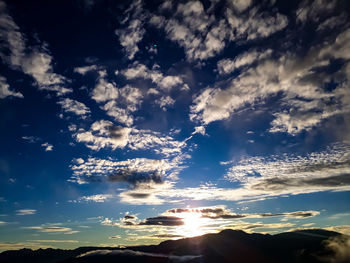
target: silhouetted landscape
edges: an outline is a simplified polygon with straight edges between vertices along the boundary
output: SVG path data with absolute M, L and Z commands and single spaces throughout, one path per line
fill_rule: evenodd
M 136 246 L 124 248 L 106 247 L 81 247 L 73 250 L 51 249 L 40 249 L 36 250 L 26 249 L 7 251 L 0 253 L 0 263 L 15 262 L 75 263 L 90 262 L 261 262 L 271 263 L 276 262 L 349 262 L 349 260 L 343 252 L 347 250 L 346 243 L 349 237 L 335 232 L 318 229 L 309 229 L 282 233 L 274 235 L 266 234 L 249 234 L 242 231 L 232 230 L 224 230 L 216 234 L 208 234 L 201 236 L 176 240 L 171 240 L 162 242 L 158 245 L 142 246 Z

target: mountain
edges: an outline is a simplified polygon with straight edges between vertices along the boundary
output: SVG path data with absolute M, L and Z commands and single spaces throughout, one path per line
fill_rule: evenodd
M 329 249 L 326 245 L 329 240 L 344 239 L 345 236 L 335 232 L 318 229 L 302 230 L 273 235 L 265 234 L 249 234 L 242 231 L 228 230 L 224 230 L 216 234 L 208 234 L 201 236 L 176 240 L 171 240 L 162 242 L 158 245 L 129 247 L 124 249 L 105 247 L 82 247 L 72 250 L 50 249 L 41 249 L 37 250 L 23 249 L 15 251 L 5 251 L 0 254 L 0 263 L 32 262 L 59 263 L 114 262 L 185 262 L 213 262 L 217 263 L 236 262 L 252 262 L 267 263 L 282 262 L 286 263 L 303 262 L 339 262 L 332 260 L 336 253 Z

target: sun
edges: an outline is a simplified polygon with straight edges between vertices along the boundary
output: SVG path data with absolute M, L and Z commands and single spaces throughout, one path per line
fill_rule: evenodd
M 187 237 L 191 237 L 201 235 L 205 233 L 203 232 L 202 227 L 204 223 L 203 218 L 202 218 L 200 213 L 194 212 L 189 212 L 187 213 L 183 213 L 181 216 L 183 220 L 184 224 L 183 225 L 179 230 L 180 234 Z

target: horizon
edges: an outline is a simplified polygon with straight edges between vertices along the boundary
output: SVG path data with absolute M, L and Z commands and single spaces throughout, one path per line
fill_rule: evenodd
M 49 247 L 68 249 L 85 246 L 126 246 L 157 244 L 166 240 L 198 236 L 227 229 L 242 230 L 248 233 L 266 233 L 273 234 L 300 229 L 323 229 L 350 235 L 350 2 L 345 0 L 257 1 L 252 0 L 130 1 L 89 0 L 24 2 L 17 0 L 0 0 L 0 157 L 0 250 Z

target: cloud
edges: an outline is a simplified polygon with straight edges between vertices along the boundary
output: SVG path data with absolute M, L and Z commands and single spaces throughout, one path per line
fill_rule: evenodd
M 161 238 L 172 239 L 180 237 L 198 236 L 209 233 L 216 233 L 221 230 L 227 229 L 242 230 L 248 232 L 260 232 L 264 231 L 277 232 L 287 229 L 295 228 L 296 224 L 291 222 L 279 222 L 283 219 L 295 219 L 299 220 L 319 215 L 319 211 L 298 211 L 275 213 L 246 213 L 242 214 L 234 213 L 225 206 L 211 206 L 209 207 L 179 208 L 169 209 L 156 216 L 147 218 L 143 220 L 137 218 L 129 219 L 121 218 L 118 223 L 110 221 L 109 225 L 117 226 L 121 228 L 125 228 L 131 236 L 136 235 L 139 240 Z M 147 232 L 147 236 L 141 236 L 143 232 Z M 245 219 L 249 219 L 249 222 L 245 221 Z M 259 219 L 266 222 L 257 221 Z M 264 220 L 268 217 L 268 220 Z
M 140 89 L 134 87 L 130 85 L 127 85 L 122 88 L 118 88 L 114 82 L 108 82 L 106 79 L 106 71 L 100 71 L 100 76 L 96 85 L 92 92 L 92 99 L 99 103 L 105 103 L 99 107 L 105 111 L 106 111 L 107 115 L 111 116 L 117 121 L 130 127 L 133 123 L 134 119 L 131 113 L 139 109 L 142 102 L 143 95 Z
M 171 262 L 184 262 L 199 258 L 202 256 L 194 255 L 184 255 L 180 256 L 174 255 L 169 255 L 152 253 L 142 252 L 131 250 L 126 249 L 124 250 L 100 250 L 90 251 L 86 253 L 79 255 L 78 258 L 82 257 L 99 256 L 116 256 L 120 255 L 132 257 L 154 257 L 168 259 L 170 263 Z
M 0 52 L 0 56 L 4 62 L 14 69 L 19 70 L 33 78 L 39 89 L 44 90 L 53 91 L 59 96 L 72 92 L 72 89 L 63 86 L 68 81 L 64 76 L 54 73 L 52 66 L 52 57 L 49 53 L 45 44 L 44 44 L 39 48 L 26 46 L 25 36 L 21 33 L 19 28 L 7 11 L 6 4 L 2 1 L 0 4 L 0 20 L 2 21 L 0 29 L 0 38 L 3 46 L 2 50 L 6 50 L 6 52 Z
M 101 222 L 101 225 L 108 226 L 115 226 L 119 224 L 113 222 L 111 222 L 113 221 L 108 218 L 104 218 Z
M 96 65 L 89 65 L 91 66 L 87 66 L 77 67 L 72 70 L 76 73 L 78 73 L 82 75 L 87 75 L 85 74 L 91 71 L 95 71 L 99 69 L 100 68 Z
M 126 18 L 121 22 L 124 27 L 115 31 L 116 34 L 119 38 L 120 43 L 123 47 L 125 52 L 130 60 L 134 58 L 135 54 L 139 51 L 138 43 L 142 40 L 143 36 L 146 32 L 144 28 L 144 20 L 146 17 L 142 11 L 143 9 L 142 5 L 142 0 L 138 0 L 131 3 L 129 8 L 124 12 Z
M 67 227 L 53 226 L 46 226 L 42 225 L 44 226 L 39 226 L 23 227 L 24 229 L 37 230 L 38 232 L 49 233 L 56 233 L 71 234 L 72 229 Z
M 233 165 L 228 170 L 226 177 L 229 181 L 236 182 L 234 188 L 227 187 L 223 188 L 210 184 L 203 184 L 197 187 L 193 187 L 177 188 L 173 182 L 157 186 L 153 190 L 143 189 L 130 189 L 119 194 L 122 202 L 137 204 L 144 204 L 148 202 L 151 204 L 160 204 L 166 202 L 182 201 L 186 200 L 245 201 L 257 201 L 280 196 L 303 194 L 327 191 L 346 191 L 350 190 L 349 171 L 350 164 L 348 146 L 343 144 L 336 144 L 323 151 L 310 153 L 304 156 L 290 155 L 285 154 L 279 156 L 261 157 L 261 156 L 245 158 L 237 162 L 224 163 Z
M 130 80 L 139 78 L 152 80 L 151 81 L 156 84 L 159 91 L 169 91 L 173 88 L 177 87 L 181 87 L 181 89 L 187 89 L 186 85 L 181 77 L 173 75 L 165 75 L 156 67 L 150 69 L 143 64 L 136 61 L 126 69 L 122 70 L 121 73 L 126 79 Z
M 108 180 L 112 182 L 126 182 L 133 186 L 133 187 L 137 187 L 140 184 L 149 183 L 149 182 L 157 184 L 159 184 L 163 183 L 162 179 L 162 175 L 155 172 L 151 173 L 147 172 L 136 172 L 127 168 L 125 169 L 121 169 L 116 171 L 115 173 L 108 176 Z
M 319 23 L 322 16 L 328 15 L 334 11 L 338 1 L 334 1 L 316 0 L 316 1 L 305 0 L 300 3 L 298 8 L 296 12 L 297 20 L 299 22 L 303 24 L 307 22 L 307 21 L 311 21 L 317 23 Z
M 40 145 L 45 148 L 45 151 L 52 151 L 53 149 L 53 145 L 52 145 L 47 142 L 43 143 Z
M 171 216 L 159 216 L 157 217 L 147 218 L 146 220 L 139 223 L 139 225 L 149 225 L 172 226 L 176 226 L 183 225 L 184 223 L 182 219 L 182 218 Z
M 272 156 L 268 158 L 260 157 L 255 157 L 244 159 L 232 166 L 226 176 L 226 178 L 232 181 L 238 181 L 243 183 L 245 188 L 273 194 L 293 194 L 332 190 L 345 190 L 349 188 L 350 182 L 348 178 L 350 163 L 348 147 L 346 144 L 336 144 L 321 152 L 311 153 L 305 156 L 286 155 L 282 156 Z
M 260 62 L 264 60 L 266 58 L 270 57 L 272 50 L 268 49 L 259 53 L 257 50 L 251 50 L 247 52 L 245 52 L 239 55 L 234 59 L 223 59 L 217 62 L 217 68 L 218 72 L 220 75 L 224 75 L 229 74 L 235 71 L 235 70 L 245 66 L 249 66 L 255 62 Z
M 105 201 L 113 198 L 113 195 L 109 194 L 95 194 L 97 195 L 85 196 L 81 197 L 78 199 L 78 203 L 80 201 L 84 201 L 88 202 L 90 201 L 100 203 L 105 202 Z
M 77 142 L 83 142 L 89 148 L 93 150 L 99 150 L 103 148 L 110 148 L 114 150 L 117 148 L 124 148 L 127 144 L 130 131 L 130 128 L 120 127 L 122 126 L 116 126 L 110 121 L 101 120 L 93 123 L 89 131 L 85 131 L 81 129 L 76 132 L 74 136 Z
M 79 243 L 79 241 L 75 240 L 27 240 L 28 242 L 43 243 Z
M 23 98 L 23 97 L 22 93 L 19 92 L 15 92 L 9 89 L 9 84 L 7 82 L 6 78 L 2 76 L 0 76 L 0 99 L 4 99 L 4 98 L 12 96 L 12 97 Z
M 90 109 L 84 104 L 78 101 L 68 98 L 64 98 L 57 102 L 59 104 L 60 104 L 63 110 L 68 113 L 73 113 L 78 116 L 82 117 L 81 118 L 85 119 L 90 112 Z
M 36 214 L 37 210 L 33 209 L 19 209 L 21 210 L 16 210 L 16 215 L 21 215 L 19 216 L 27 215 L 31 215 Z
M 104 148 L 110 148 L 114 150 L 118 148 L 123 148 L 127 147 L 132 150 L 151 150 L 158 154 L 161 154 L 168 157 L 180 156 L 177 158 L 188 158 L 181 153 L 186 146 L 186 142 L 182 141 L 178 141 L 168 135 L 164 135 L 158 132 L 147 130 L 142 130 L 114 125 L 111 121 L 101 120 L 93 123 L 88 131 L 81 129 L 72 134 L 77 142 L 82 142 L 89 148 L 97 151 Z
M 272 105 L 267 105 L 273 114 L 274 119 L 271 123 L 270 133 L 283 132 L 295 135 L 303 131 L 308 131 L 319 125 L 325 120 L 337 115 L 346 115 L 350 110 L 350 96 L 347 88 L 350 76 L 348 66 L 350 65 L 344 62 L 338 72 L 329 71 L 330 59 L 340 59 L 346 61 L 349 57 L 350 30 L 346 30 L 333 37 L 327 44 L 320 44 L 310 47 L 309 51 L 302 56 L 288 52 L 276 58 L 277 53 L 268 51 L 263 55 L 261 59 L 247 68 L 242 70 L 240 74 L 217 82 L 212 87 L 208 87 L 203 90 L 195 97 L 191 106 L 190 119 L 204 126 L 215 121 L 228 119 L 236 113 L 248 106 L 262 105 L 269 99 L 278 95 L 279 99 L 277 103 Z M 224 73 L 233 71 L 237 67 L 235 63 L 239 61 L 240 65 L 250 64 L 255 58 L 248 52 L 233 60 L 224 60 L 218 63 L 219 72 Z M 331 93 L 325 88 L 332 78 L 335 83 L 335 88 Z
M 99 72 L 100 77 L 99 77 L 96 85 L 92 92 L 92 99 L 93 99 L 97 102 L 105 102 L 111 100 L 117 99 L 119 97 L 119 93 L 115 83 L 111 82 L 107 82 L 105 78 L 106 74 L 107 74 L 105 70 Z
M 248 8 L 250 5 L 251 7 L 252 1 L 250 0 L 233 0 L 231 3 L 236 10 L 240 12 L 242 12 Z
M 279 13 L 275 14 L 269 14 L 260 10 L 260 6 L 256 6 L 247 12 L 243 12 L 251 5 L 251 1 L 226 1 L 224 8 L 216 2 L 212 2 L 210 7 L 206 9 L 200 1 L 189 1 L 185 3 L 179 3 L 176 8 L 172 7 L 175 11 L 172 16 L 168 19 L 160 15 L 154 15 L 150 20 L 150 24 L 163 29 L 166 33 L 168 38 L 184 48 L 186 56 L 189 61 L 201 60 L 205 60 L 218 54 L 231 42 L 241 42 L 264 38 L 268 37 L 272 34 L 285 28 L 288 22 L 287 18 Z M 161 13 L 167 8 L 160 8 Z
M 167 210 L 162 214 L 167 215 L 175 215 L 181 217 L 182 214 L 195 213 L 199 214 L 201 218 L 218 219 L 230 219 L 253 218 L 277 217 L 295 218 L 299 218 L 299 219 L 312 217 L 316 216 L 321 213 L 317 211 L 300 211 L 277 213 L 250 213 L 242 214 L 234 213 L 230 210 L 223 206 L 213 206 L 211 207 L 187 208 L 176 208 Z
M 121 236 L 117 235 L 109 237 L 109 239 L 121 239 Z
M 163 110 L 166 110 L 166 107 L 173 106 L 175 102 L 176 101 L 169 96 L 164 96 L 154 102 L 159 105 Z
M 124 161 L 117 161 L 93 158 L 89 158 L 89 159 L 79 164 L 75 164 L 71 166 L 73 173 L 70 181 L 79 183 L 80 184 L 95 182 L 126 182 L 133 188 L 143 188 L 147 187 L 152 189 L 155 185 L 164 183 L 164 179 L 174 179 L 174 176 L 184 167 L 181 167 L 182 161 L 176 158 L 172 160 L 164 159 L 159 160 L 155 159 L 140 158 L 128 159 Z M 103 196 L 97 195 L 97 199 Z
M 162 184 L 156 184 L 151 182 L 144 184 L 140 184 L 137 188 L 133 188 L 122 192 L 119 194 L 120 200 L 123 204 L 124 203 L 139 205 L 145 204 L 150 205 L 158 205 L 162 204 L 171 200 L 167 193 L 171 194 L 174 190 L 174 182 L 168 180 L 164 180 Z
M 328 250 L 333 252 L 332 255 L 328 256 L 321 256 L 321 260 L 325 262 L 336 263 L 348 262 L 350 259 L 350 237 L 348 236 L 336 236 L 325 241 L 325 246 Z
M 22 136 L 22 139 L 26 141 L 28 141 L 28 143 L 35 143 L 41 140 L 41 138 L 33 136 Z

